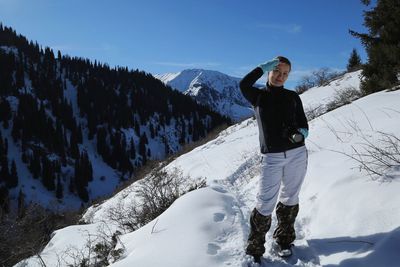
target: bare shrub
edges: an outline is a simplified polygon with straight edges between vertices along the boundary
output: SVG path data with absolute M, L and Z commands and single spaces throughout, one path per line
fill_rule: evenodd
M 38 205 L 33 204 L 24 208 L 24 212 L 18 215 L 20 216 L 10 214 L 3 218 L 0 224 L 0 266 L 12 266 L 22 260 L 31 256 L 36 255 L 40 259 L 39 254 L 50 239 L 53 231 L 60 228 L 76 223 L 78 217 L 78 213 L 72 212 L 66 212 L 57 214 L 43 208 Z
M 108 197 L 102 197 L 92 201 L 92 205 L 99 205 L 108 199 L 111 198 L 135 182 L 140 180 L 144 178 L 161 164 L 167 165 L 178 157 L 189 152 L 198 147 L 205 144 L 210 141 L 215 139 L 222 131 L 227 129 L 230 125 L 225 123 L 216 127 L 206 135 L 206 137 L 200 139 L 194 142 L 183 144 L 181 149 L 175 153 L 162 160 L 148 160 L 145 165 L 135 170 L 133 174 L 130 179 L 121 182 L 114 191 L 112 195 Z
M 314 107 L 311 106 L 306 108 L 305 110 L 305 114 L 307 118 L 308 121 L 310 121 L 324 114 L 326 111 L 325 107 L 323 105 L 319 105 Z
M 379 178 L 386 180 L 390 180 L 396 177 L 390 173 L 399 169 L 400 165 L 400 138 L 392 134 L 381 132 L 379 132 L 380 136 L 378 142 L 373 142 L 367 138 L 363 138 L 364 142 L 362 145 L 362 149 L 356 149 L 353 145 L 352 148 L 355 155 L 347 155 L 361 164 L 359 165 L 360 169 L 364 170 L 375 180 Z
M 127 203 L 122 200 L 117 203 L 118 204 L 108 210 L 108 219 L 114 222 L 122 229 L 129 231 L 134 231 L 153 220 L 170 207 L 174 201 L 187 192 L 207 186 L 205 180 L 201 179 L 193 181 L 190 177 L 184 177 L 181 171 L 177 169 L 167 172 L 162 164 L 151 173 L 150 173 L 146 179 L 139 181 L 132 194 L 136 197 Z
M 362 96 L 362 93 L 354 87 L 351 86 L 341 90 L 336 91 L 336 92 L 332 100 L 325 105 L 321 104 L 317 106 L 310 106 L 305 108 L 305 114 L 307 118 L 308 122 L 309 121 L 318 117 L 326 113 L 344 105 L 349 104 Z
M 344 105 L 349 104 L 362 96 L 362 93 L 354 87 L 351 86 L 346 88 L 345 89 L 336 91 L 335 96 L 334 94 L 334 99 L 327 104 L 326 105 L 326 112 L 333 110 Z
M 74 267 L 103 267 L 108 266 L 116 261 L 121 257 L 124 250 L 123 248 L 116 249 L 116 245 L 119 244 L 123 245 L 119 240 L 119 235 L 121 235 L 121 232 L 117 231 L 113 233 L 105 224 L 102 224 L 95 234 L 92 234 L 86 231 L 86 243 L 84 248 L 70 247 L 59 256 L 59 262 L 63 262 L 65 266 Z M 73 262 L 69 262 L 72 258 Z
M 366 135 L 364 130 L 361 129 L 355 121 L 349 122 L 349 132 L 339 132 L 328 125 L 328 126 L 339 142 L 345 142 L 342 136 L 351 136 L 356 135 L 362 138 L 362 142 L 355 145 L 351 145 L 352 153 L 348 153 L 335 150 L 330 150 L 342 154 L 358 162 L 360 171 L 365 171 L 370 176 L 372 180 L 389 181 L 399 176 L 400 172 L 400 138 L 394 134 L 380 131 L 375 131 L 367 116 L 367 118 L 370 128 L 379 136 L 371 135 Z
M 325 67 L 313 72 L 312 74 L 315 80 L 316 85 L 319 86 L 324 86 L 328 84 L 333 80 L 343 75 L 344 73 L 331 70 L 331 69 Z
M 310 75 L 306 75 L 302 77 L 299 83 L 295 88 L 295 90 L 298 94 L 302 94 L 303 93 L 309 89 L 315 86 L 316 86 L 316 82 L 315 82 L 313 77 Z
M 83 247 L 68 246 L 64 251 L 59 252 L 54 255 L 56 262 L 52 261 L 51 265 L 43 259 L 40 253 L 36 254 L 32 260 L 37 260 L 38 265 L 45 267 L 47 266 L 56 267 L 66 266 L 71 267 L 103 267 L 108 266 L 120 259 L 125 249 L 119 238 L 122 232 L 117 231 L 113 233 L 107 226 L 106 224 L 102 224 L 98 228 L 95 235 L 86 230 L 83 230 L 85 243 Z M 17 264 L 18 267 L 30 266 L 30 262 L 24 260 Z M 116 249 L 117 244 L 121 244 L 121 248 Z
M 333 80 L 338 78 L 344 74 L 345 73 L 341 72 L 334 71 L 328 68 L 325 67 L 318 70 L 314 71 L 309 75 L 306 75 L 302 77 L 299 83 L 295 88 L 295 91 L 299 93 L 300 94 L 315 86 L 324 86 L 328 84 Z

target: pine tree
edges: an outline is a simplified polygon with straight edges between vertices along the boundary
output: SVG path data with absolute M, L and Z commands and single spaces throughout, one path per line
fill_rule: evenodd
M 347 66 L 347 71 L 350 72 L 355 71 L 361 68 L 361 59 L 355 48 L 354 48 L 351 53 Z
M 22 191 L 21 188 L 18 195 L 18 218 L 20 218 L 24 217 L 25 213 L 25 195 Z
M 146 163 L 147 161 L 147 153 L 146 146 L 148 143 L 147 135 L 144 131 L 143 133 L 140 137 L 139 144 L 139 153 L 142 157 L 142 164 Z
M 0 51 L 0 94 L 1 96 L 10 95 L 14 90 L 14 82 L 13 80 L 15 64 L 15 56 L 11 53 L 7 54 Z
M 152 139 L 156 138 L 155 137 L 155 130 L 153 125 L 150 121 L 149 126 L 151 140 Z
M 10 175 L 9 178 L 8 186 L 11 188 L 15 188 L 18 184 L 18 177 L 16 165 L 15 161 L 13 160 L 12 162 Z
M 136 153 L 135 144 L 133 138 L 131 138 L 130 143 L 130 158 L 135 159 L 136 157 Z
M 62 199 L 63 197 L 63 185 L 62 185 L 60 177 L 58 175 L 57 179 L 56 190 L 56 195 L 57 199 Z
M 85 150 L 81 155 L 81 163 L 82 173 L 85 177 L 85 178 L 88 182 L 93 181 L 93 170 L 92 165 L 89 158 L 88 154 Z
M 5 156 L 7 157 L 8 153 L 8 139 L 6 138 L 5 137 L 3 145 L 4 151 Z
M 33 155 L 30 161 L 29 168 L 29 169 L 32 174 L 34 179 L 38 179 L 42 170 L 40 154 L 38 150 L 37 149 L 33 149 Z
M 14 116 L 13 117 L 13 124 L 11 134 L 14 141 L 15 142 L 16 142 L 21 139 L 21 135 L 22 121 L 19 115 L 19 113 L 18 113 Z
M 180 133 L 179 142 L 181 145 L 186 143 L 186 131 L 185 122 L 182 118 L 178 121 L 180 121 L 180 125 L 181 125 L 180 129 Z
M 396 0 L 376 0 L 376 6 L 372 9 L 364 12 L 364 24 L 368 29 L 368 33 L 360 33 L 350 30 L 350 33 L 357 38 L 359 38 L 366 49 L 368 57 L 368 62 L 362 66 L 362 74 L 365 78 L 361 83 L 361 89 L 366 93 L 370 93 L 390 88 L 399 84 L 400 62 L 400 48 L 399 44 L 400 40 L 400 1 Z M 370 5 L 371 0 L 361 0 L 366 6 Z
M 75 161 L 75 173 L 74 177 L 75 187 L 78 195 L 84 202 L 88 202 L 89 198 L 89 194 L 87 188 L 88 182 L 92 180 L 93 180 L 93 171 L 92 166 L 89 159 L 86 151 L 84 151 L 83 153 L 82 151 L 80 158 Z
M 163 135 L 162 139 L 164 146 L 164 151 L 166 156 L 170 154 L 171 152 L 170 145 L 169 147 L 168 139 L 166 135 Z
M 97 152 L 101 155 L 103 156 L 105 153 L 107 149 L 107 145 L 106 141 L 107 137 L 107 133 L 105 128 L 101 127 L 102 128 L 99 128 L 96 135 L 97 143 Z
M 82 128 L 80 124 L 78 124 L 77 131 L 77 143 L 82 144 L 83 141 Z
M 11 108 L 9 103 L 7 99 L 5 98 L 1 98 L 0 101 L 0 119 L 3 123 L 4 128 L 7 129 L 8 129 L 9 125 L 9 121 L 12 117 Z
M 47 190 L 51 191 L 55 190 L 55 173 L 54 169 L 53 164 L 47 157 L 43 157 L 42 160 L 42 182 L 44 186 L 45 186 Z
M 74 177 L 71 177 L 69 182 L 69 186 L 68 188 L 70 193 L 75 193 L 76 189 L 75 183 L 76 184 Z
M 19 89 L 20 89 L 25 86 L 24 68 L 22 62 L 19 62 L 16 66 L 15 78 L 16 82 L 16 88 Z M 20 59 L 22 58 L 22 54 L 20 49 L 19 51 L 19 57 Z
M 2 136 L 2 132 L 0 130 L 0 158 L 8 155 L 5 154 L 5 150 Z
M 10 205 L 9 196 L 9 190 L 6 188 L 8 187 L 2 186 L 0 184 L 0 222 L 2 218 L 1 214 L 2 215 L 4 213 L 8 214 L 10 210 L 9 203 Z
M 8 162 L 8 158 L 6 156 L 2 156 L 0 159 L 0 169 L 1 167 L 0 174 L 0 182 L 3 181 L 6 183 L 7 187 L 9 187 L 10 174 L 9 171 Z
M 65 156 L 65 152 L 64 133 L 64 129 L 62 125 L 62 123 L 57 117 L 56 122 L 56 127 L 55 136 L 53 136 L 53 140 L 55 152 L 62 158 L 66 157 Z
M 134 129 L 137 136 L 140 136 L 140 124 L 136 118 L 134 121 Z

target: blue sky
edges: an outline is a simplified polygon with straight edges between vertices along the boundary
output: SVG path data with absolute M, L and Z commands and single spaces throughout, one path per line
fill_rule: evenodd
M 365 62 L 367 56 L 359 40 L 347 33 L 349 29 L 366 32 L 363 22 L 363 11 L 367 9 L 359 0 L 288 0 L 284 1 L 256 0 L 204 0 L 200 1 L 188 0 L 129 0 L 0 0 L 0 21 L 5 26 L 11 26 L 19 33 L 44 46 L 48 46 L 65 54 L 97 60 L 113 66 L 117 65 L 146 71 L 155 74 L 180 71 L 189 68 L 201 68 L 215 70 L 240 78 L 258 64 L 279 55 L 287 56 L 292 62 L 292 72 L 286 87 L 294 87 L 300 77 L 322 67 L 344 70 L 351 52 L 355 47 Z

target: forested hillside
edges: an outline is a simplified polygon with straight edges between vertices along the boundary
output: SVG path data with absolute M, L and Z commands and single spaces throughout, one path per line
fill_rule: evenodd
M 124 180 L 130 178 L 134 172 L 149 160 L 161 159 L 180 150 L 182 145 L 199 140 L 216 127 L 230 120 L 198 104 L 189 97 L 165 85 L 150 74 L 137 70 L 130 70 L 125 67 L 111 67 L 106 64 L 61 54 L 17 34 L 13 29 L 0 25 L 0 182 L 0 203 L 6 213 L 10 210 L 10 201 L 19 197 L 31 201 L 36 201 L 31 193 L 43 187 L 61 203 L 67 195 L 84 203 L 99 195 L 97 187 L 112 187 L 105 191 L 111 192 L 119 182 L 110 180 Z M 107 166 L 109 172 L 95 171 L 100 163 Z M 107 177 L 108 173 L 113 173 L 112 177 Z M 32 180 L 38 181 L 32 185 Z M 25 186 L 29 180 L 30 186 Z

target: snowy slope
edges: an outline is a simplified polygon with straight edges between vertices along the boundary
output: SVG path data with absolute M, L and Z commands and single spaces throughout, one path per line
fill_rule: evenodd
M 352 148 L 362 149 L 366 139 L 378 144 L 381 137 L 380 131 L 397 135 L 400 131 L 400 90 L 373 94 L 330 112 L 310 122 L 310 135 L 306 142 L 309 152 L 309 162 L 307 175 L 300 197 L 300 212 L 295 226 L 297 234 L 293 256 L 285 261 L 271 253 L 271 234 L 277 220 L 273 218 L 272 230 L 268 233 L 264 266 L 346 266 L 381 267 L 400 266 L 400 226 L 400 166 L 385 171 L 393 176 L 389 179 L 376 179 L 359 170 L 359 163 L 342 153 L 352 153 Z M 192 178 L 205 177 L 210 186 L 189 193 L 179 199 L 165 212 L 152 222 L 134 232 L 121 235 L 117 247 L 124 249 L 123 258 L 110 265 L 119 267 L 142 266 L 186 267 L 201 266 L 246 266 L 248 261 L 243 252 L 249 229 L 248 218 L 254 203 L 258 185 L 260 158 L 258 152 L 258 133 L 256 121 L 249 119 L 222 132 L 217 138 L 179 157 L 168 165 L 167 169 L 172 170 L 177 167 Z M 71 254 L 65 253 L 68 249 L 85 254 L 88 236 L 94 237 L 99 235 L 99 228 L 106 227 L 111 233 L 117 229 L 107 218 L 107 210 L 123 202 L 127 204 L 134 198 L 135 183 L 102 204 L 89 209 L 85 215 L 86 225 L 73 226 L 58 230 L 41 255 L 47 266 L 56 266 L 61 256 L 66 262 L 73 262 Z M 38 258 L 33 257 L 16 266 L 41 266 Z M 305 103 L 315 96 L 310 92 L 301 96 Z
M 324 86 L 311 88 L 302 94 L 303 104 L 305 111 L 319 109 L 320 114 L 326 112 L 326 104 L 333 100 L 336 94 L 351 88 L 353 88 L 359 91 L 361 75 L 361 70 L 350 73 L 347 73 Z
M 232 77 L 217 71 L 197 69 L 188 69 L 177 73 L 171 73 L 156 75 L 154 76 L 164 83 L 179 91 L 192 97 L 197 101 L 212 108 L 212 109 L 237 121 L 250 116 L 253 114 L 247 101 L 243 97 L 240 92 L 239 86 L 240 78 Z

